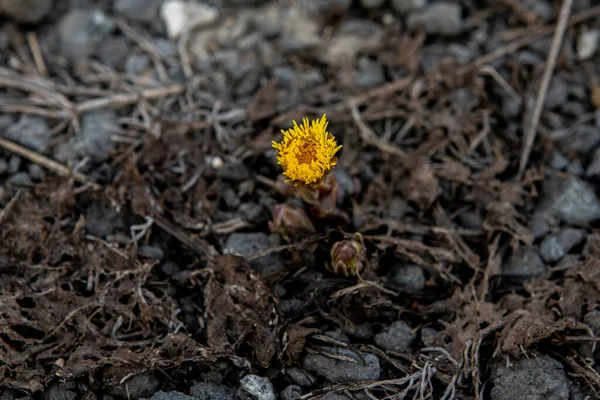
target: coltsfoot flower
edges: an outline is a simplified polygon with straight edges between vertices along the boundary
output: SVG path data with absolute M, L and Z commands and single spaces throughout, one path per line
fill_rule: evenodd
M 308 118 L 304 118 L 302 125 L 298 125 L 295 120 L 293 128 L 286 131 L 282 130 L 284 136 L 282 143 L 272 142 L 272 146 L 278 150 L 277 158 L 279 163 L 283 168 L 283 175 L 287 178 L 286 181 L 297 185 L 313 186 L 322 182 L 338 161 L 335 155 L 342 146 L 338 145 L 333 135 L 327 131 L 327 125 L 326 114 L 320 119 L 316 119 L 309 124 Z
M 359 232 L 353 233 L 352 240 L 344 240 L 334 243 L 330 251 L 331 259 L 331 264 L 326 264 L 326 268 L 333 273 L 347 277 L 359 275 L 363 271 L 367 261 L 366 251 L 362 235 Z

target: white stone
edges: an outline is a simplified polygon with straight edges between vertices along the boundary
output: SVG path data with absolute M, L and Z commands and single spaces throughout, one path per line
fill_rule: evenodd
M 193 29 L 204 27 L 214 22 L 219 17 L 219 12 L 217 8 L 206 4 L 179 0 L 170 0 L 163 3 L 160 13 L 166 27 L 168 35 L 171 39 L 175 39 L 184 33 Z
M 579 60 L 585 60 L 589 59 L 593 56 L 597 49 L 600 41 L 600 30 L 587 30 L 580 33 L 578 38 L 577 45 L 577 56 Z

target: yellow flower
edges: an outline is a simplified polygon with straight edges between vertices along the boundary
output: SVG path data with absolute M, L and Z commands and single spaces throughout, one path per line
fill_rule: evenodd
M 281 143 L 272 142 L 272 146 L 278 150 L 277 161 L 283 168 L 283 175 L 287 178 L 286 181 L 298 184 L 311 185 L 320 183 L 337 163 L 336 153 L 342 146 L 338 146 L 334 137 L 327 130 L 326 114 L 320 119 L 316 119 L 309 124 L 308 118 L 304 118 L 303 124 L 299 125 L 293 120 L 294 127 L 286 131 L 282 130 L 284 137 Z

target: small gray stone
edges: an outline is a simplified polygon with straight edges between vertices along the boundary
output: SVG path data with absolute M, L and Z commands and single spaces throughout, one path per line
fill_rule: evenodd
M 15 119 L 12 115 L 8 114 L 3 114 L 5 115 L 0 115 L 0 132 L 9 127 L 13 124 L 15 123 Z
M 550 4 L 544 0 L 522 0 L 523 5 L 527 10 L 531 11 L 545 21 L 550 20 L 553 16 L 553 10 L 551 4 Z
M 242 393 L 251 395 L 253 399 L 260 400 L 276 400 L 277 396 L 274 388 L 272 384 L 268 378 L 262 377 L 255 375 L 250 374 L 241 379 L 240 383 L 240 387 L 238 393 Z
M 42 167 L 38 164 L 34 163 L 30 163 L 28 167 L 28 173 L 31 178 L 36 181 L 41 181 L 44 177 L 44 171 Z
M 8 165 L 8 172 L 9 174 L 13 174 L 17 173 L 20 169 L 21 168 L 22 160 L 19 156 L 15 155 L 12 155 L 9 160 Z
M 312 374 L 307 371 L 294 367 L 286 369 L 286 371 L 289 377 L 298 385 L 305 387 L 309 387 L 315 384 L 317 379 Z
M 492 400 L 563 400 L 569 398 L 569 382 L 561 363 L 546 355 L 537 356 L 513 361 L 511 366 L 507 367 L 505 359 L 499 359 L 491 365 L 491 376 L 494 386 L 490 392 Z
M 481 215 L 478 211 L 467 211 L 460 213 L 457 217 L 458 221 L 463 228 L 477 230 L 483 229 L 482 228 L 483 223 Z
M 589 29 L 584 29 L 579 35 L 577 42 L 577 56 L 579 60 L 586 60 L 592 58 L 597 49 L 600 42 L 600 30 Z
M 115 146 L 111 138 L 114 133 L 118 131 L 118 124 L 117 117 L 114 111 L 110 110 L 98 110 L 84 114 L 81 119 L 81 124 L 82 128 L 79 135 L 74 135 L 69 141 L 62 143 L 55 148 L 55 156 L 59 161 L 68 162 L 75 164 L 85 157 L 89 157 L 92 162 L 101 162 L 106 160 L 110 155 Z
M 148 257 L 159 261 L 163 259 L 164 258 L 164 254 L 163 250 L 158 247 L 145 245 L 141 245 L 137 250 L 137 255 L 140 256 Z
M 158 13 L 163 0 L 114 0 L 113 5 L 114 10 L 129 19 L 135 21 L 148 23 L 153 21 L 158 17 Z
M 281 393 L 281 400 L 297 400 L 301 397 L 303 392 L 300 386 L 296 385 L 288 385 Z
M 131 399 L 137 399 L 150 397 L 156 392 L 160 384 L 154 376 L 150 374 L 140 374 L 132 377 L 122 384 L 115 386 L 110 390 L 110 394 L 124 398 Z
M 300 0 L 300 4 L 305 8 L 311 12 L 316 14 L 329 13 L 338 13 L 342 12 L 346 10 L 351 6 L 352 0 Z
M 353 66 L 357 55 L 362 51 L 367 51 L 370 49 L 374 49 L 380 46 L 383 35 L 382 27 L 371 21 L 360 19 L 350 19 L 343 22 L 328 44 L 323 54 L 323 61 L 334 67 L 344 67 Z
M 588 312 L 587 312 L 584 318 L 584 322 L 592 329 L 595 335 L 600 335 L 600 310 L 592 310 Z
M 565 129 L 560 129 L 551 133 L 551 137 L 557 144 L 562 152 L 567 153 L 575 152 L 581 155 L 588 155 L 595 149 L 600 142 L 600 129 L 594 126 L 587 124 L 581 124 L 572 132 Z
M 231 162 L 224 165 L 217 171 L 217 175 L 222 179 L 234 182 L 239 182 L 244 181 L 250 179 L 250 172 L 248 168 L 243 163 L 235 161 L 237 162 Z
M 569 165 L 566 171 L 572 175 L 579 176 L 584 174 L 585 170 L 585 169 L 580 159 L 574 159 Z
M 378 61 L 369 59 L 365 57 L 361 57 L 358 62 L 358 75 L 355 80 L 355 83 L 357 87 L 365 88 L 378 85 L 385 82 L 384 70 L 382 65 Z
M 403 321 L 397 321 L 382 330 L 383 331 L 375 335 L 374 340 L 377 345 L 385 350 L 397 352 L 408 351 L 415 340 L 416 336 L 411 330 L 410 326 Z
M 4 137 L 15 142 L 16 142 L 37 152 L 44 152 L 52 138 L 52 133 L 45 121 L 42 118 L 34 116 L 22 115 L 17 122 L 7 128 L 4 133 Z
M 301 310 L 302 307 L 304 303 L 302 300 L 295 298 L 291 298 L 293 299 L 288 299 L 280 300 L 280 309 L 281 313 L 286 314 L 291 314 L 296 313 Z
M 112 37 L 106 39 L 99 48 L 98 53 L 98 58 L 105 64 L 117 70 L 122 70 L 130 53 L 130 49 L 128 41 L 123 37 Z
M 539 276 L 546 272 L 546 267 L 535 248 L 527 246 L 524 246 L 514 251 L 516 252 L 502 265 L 503 274 L 507 276 L 522 277 L 532 277 Z
M 192 386 L 190 390 L 190 395 L 199 400 L 233 400 L 235 393 L 235 389 L 222 385 L 218 385 L 213 383 L 201 382 Z
M 104 41 L 107 36 L 114 28 L 114 22 L 99 9 L 73 9 L 64 15 L 59 22 L 58 30 L 61 52 L 63 56 L 73 61 L 84 59 L 96 54 L 99 45 Z
M 553 202 L 553 206 L 559 218 L 567 224 L 574 226 L 579 226 L 584 227 L 597 220 L 600 219 L 600 206 L 594 190 L 589 184 L 576 177 L 570 177 L 565 181 L 561 182 L 561 191 Z
M 89 234 L 93 236 L 104 238 L 114 233 L 119 230 L 121 231 L 126 229 L 127 225 L 126 226 L 124 215 L 115 209 L 109 201 L 96 201 L 89 206 L 84 210 L 85 223 L 84 227 Z
M 189 396 L 179 392 L 173 391 L 167 392 L 159 391 L 154 394 L 150 399 L 151 400 L 197 400 L 197 398 L 195 397 Z
M 180 35 L 193 29 L 202 28 L 208 26 L 218 19 L 219 15 L 219 9 L 207 3 L 195 2 L 189 2 L 181 0 L 171 0 L 163 2 L 160 10 L 160 15 L 165 24 L 168 35 L 172 40 L 180 36 Z
M 354 336 L 359 339 L 366 340 L 371 339 L 374 335 L 373 329 L 371 324 L 367 322 L 366 322 L 361 323 L 356 325 L 356 329 L 354 333 Z
M 461 14 L 461 7 L 459 3 L 444 1 L 439 1 L 417 12 L 413 12 L 408 16 L 407 23 L 409 27 L 423 26 L 427 34 L 438 34 L 444 36 L 453 36 L 459 34 L 462 30 L 464 25 Z
M 268 235 L 260 232 L 254 233 L 234 233 L 230 235 L 225 245 L 224 253 L 229 254 L 235 254 L 243 257 L 247 257 L 260 251 L 266 250 L 275 246 Z M 251 261 L 250 264 L 256 271 L 262 275 L 271 274 L 286 267 L 279 253 L 271 253 Z
M 26 172 L 17 172 L 9 177 L 7 181 L 8 184 L 16 186 L 30 186 L 34 183 L 33 182 L 30 177 Z
M 540 246 L 540 255 L 546 262 L 553 263 L 560 261 L 572 248 L 582 242 L 586 238 L 587 234 L 585 230 L 573 229 L 565 229 L 555 235 L 551 235 L 546 237 Z
M 45 400 L 74 400 L 78 398 L 77 394 L 73 391 L 68 389 L 76 389 L 71 385 L 67 384 L 69 383 L 63 384 L 58 384 L 51 386 L 45 395 Z
M 556 150 L 552 152 L 552 157 L 550 161 L 550 167 L 558 171 L 561 171 L 567 168 L 569 164 L 569 160 L 560 152 Z
M 439 336 L 439 332 L 436 330 L 432 328 L 428 327 L 425 327 L 421 329 L 421 339 L 425 347 L 435 347 L 436 340 Z
M 503 113 L 509 118 L 516 118 L 520 116 L 523 109 L 523 104 L 522 100 L 518 100 L 511 96 L 507 95 L 503 97 L 502 105 Z
M 146 70 L 150 65 L 150 57 L 145 54 L 132 54 L 127 57 L 125 64 L 125 72 L 131 75 L 140 75 L 142 71 Z
M 308 353 L 303 360 L 303 364 L 304 368 L 314 372 L 332 382 L 340 383 L 353 382 L 363 380 L 376 380 L 380 378 L 381 370 L 379 360 L 375 355 L 368 353 L 360 353 L 364 362 L 351 350 L 342 348 L 324 348 L 323 350 L 328 353 L 342 355 L 356 361 L 339 360 L 319 354 Z
M 367 9 L 374 9 L 382 6 L 385 4 L 386 0 L 361 0 L 360 2 L 362 7 L 363 7 Z
M 264 207 L 259 204 L 253 203 L 243 203 L 239 208 L 239 212 L 243 219 L 253 224 L 259 224 L 266 223 L 270 218 L 269 214 Z
M 346 333 L 341 329 L 340 328 L 336 328 L 336 329 L 330 331 L 326 331 L 324 335 L 332 339 L 345 343 L 349 344 L 350 343 L 350 339 Z
M 54 0 L 0 0 L 0 14 L 4 13 L 5 14 L 18 22 L 27 23 L 36 23 L 40 21 L 49 13 L 53 6 Z
M 390 283 L 400 288 L 410 292 L 417 292 L 423 290 L 425 286 L 426 279 L 422 268 L 415 264 L 402 264 L 400 265 L 396 265 L 390 270 L 389 277 Z
M 427 5 L 427 0 L 391 0 L 391 6 L 393 10 L 400 14 L 404 14 L 414 10 L 418 10 L 422 8 Z

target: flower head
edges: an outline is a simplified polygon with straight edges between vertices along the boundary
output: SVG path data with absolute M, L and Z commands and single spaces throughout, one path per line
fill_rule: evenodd
M 336 274 L 346 276 L 346 277 L 359 275 L 363 270 L 367 261 L 366 251 L 362 235 L 358 232 L 355 232 L 351 240 L 344 240 L 334 243 L 330 252 L 332 264 L 326 264 L 327 269 Z
M 293 128 L 286 131 L 282 130 L 284 137 L 281 143 L 272 142 L 272 146 L 278 150 L 278 164 L 282 165 L 284 174 L 287 182 L 291 182 L 296 184 L 311 185 L 320 183 L 337 163 L 336 153 L 342 146 L 338 146 L 336 140 L 327 130 L 328 123 L 324 114 L 321 119 L 316 119 L 309 124 L 308 118 L 304 119 L 302 125 L 298 125 L 295 120 Z

